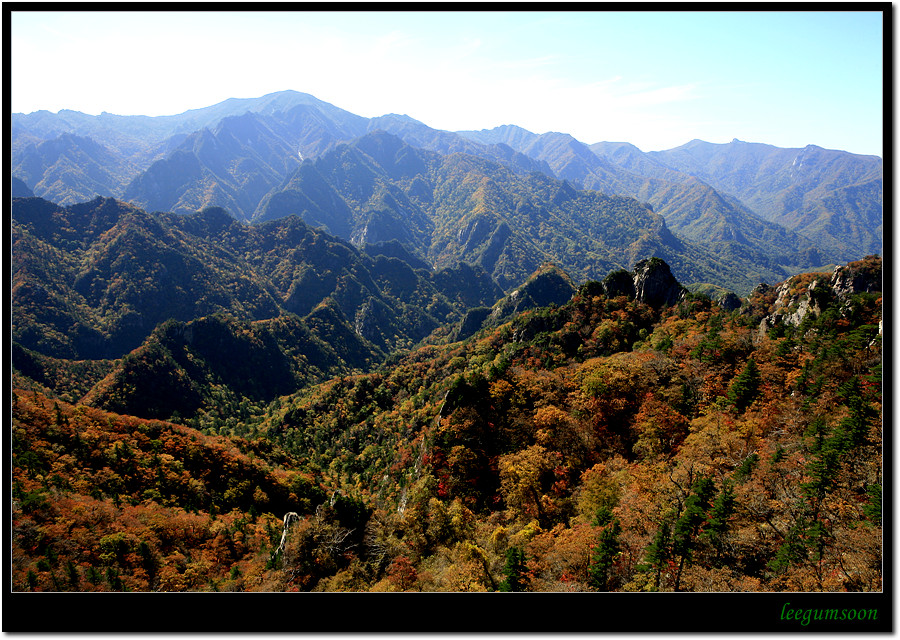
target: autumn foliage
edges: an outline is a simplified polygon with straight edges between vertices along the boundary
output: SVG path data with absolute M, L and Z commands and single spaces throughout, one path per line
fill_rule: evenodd
M 278 398 L 238 430 L 188 426 L 109 413 L 33 390 L 12 391 L 13 583 L 15 590 L 616 591 L 879 591 L 882 587 L 882 480 L 881 292 L 871 291 L 821 297 L 799 322 L 771 321 L 776 305 L 770 290 L 759 289 L 735 312 L 726 311 L 704 296 L 687 294 L 677 305 L 654 308 L 626 296 L 608 298 L 586 284 L 567 304 L 529 310 L 460 342 L 427 345 L 393 356 L 377 371 L 339 377 Z M 870 258 L 850 268 L 880 271 L 880 259 Z M 800 296 L 813 279 L 806 275 L 793 285 Z

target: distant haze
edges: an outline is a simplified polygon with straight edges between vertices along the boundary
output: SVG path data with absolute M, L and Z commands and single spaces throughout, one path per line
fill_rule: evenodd
M 207 12 L 11 11 L 11 106 L 13 112 L 70 109 L 91 114 L 168 115 L 208 106 L 231 97 L 249 98 L 287 89 L 305 92 L 365 118 L 400 112 L 441 130 L 481 130 L 511 123 L 537 133 L 558 130 L 584 142 L 627 141 L 645 151 L 667 149 L 697 139 L 724 144 L 734 138 L 784 147 L 818 146 L 881 156 L 883 140 L 883 13 L 878 11 L 712 12 L 569 12 L 426 12 L 325 12 L 211 11 Z

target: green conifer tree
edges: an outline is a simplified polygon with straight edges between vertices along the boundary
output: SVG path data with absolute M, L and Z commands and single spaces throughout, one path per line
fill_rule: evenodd
M 743 413 L 750 405 L 757 396 L 761 385 L 761 377 L 757 366 L 754 359 L 750 358 L 741 373 L 736 376 L 729 388 L 727 394 L 728 401 L 733 404 L 739 413 Z
M 499 587 L 500 592 L 519 592 L 523 590 L 524 586 L 525 558 L 524 550 L 519 547 L 508 547 L 506 554 L 506 562 L 503 569 L 504 578 Z
M 869 501 L 863 509 L 865 516 L 876 525 L 881 526 L 882 522 L 882 488 L 880 484 L 874 484 L 867 487 L 867 493 L 869 497 Z
M 698 533 L 700 528 L 706 520 L 707 512 L 710 507 L 710 502 L 715 490 L 713 480 L 708 477 L 702 476 L 693 483 L 691 488 L 692 492 L 685 501 L 685 508 L 674 527 L 672 548 L 673 556 L 679 558 L 675 581 L 674 590 L 679 591 L 681 577 L 685 563 L 690 562 Z
M 611 569 L 620 547 L 619 538 L 621 528 L 619 519 L 615 519 L 601 530 L 598 542 L 593 551 L 589 566 L 590 584 L 601 591 L 608 591 Z
M 658 591 L 660 586 L 662 573 L 663 569 L 673 557 L 672 550 L 671 525 L 668 520 L 662 522 L 653 540 L 646 550 L 646 561 L 657 570 L 654 582 L 654 591 Z
M 806 559 L 807 555 L 806 545 L 804 545 L 800 535 L 800 528 L 794 524 L 785 536 L 785 539 L 778 549 L 774 558 L 768 562 L 768 568 L 776 574 L 784 573 L 791 565 L 794 565 Z
M 855 376 L 840 387 L 839 394 L 849 410 L 849 415 L 842 419 L 835 431 L 834 436 L 837 440 L 837 444 L 842 451 L 849 451 L 867 442 L 870 425 L 877 415 L 875 409 L 863 398 L 863 389 L 859 377 Z
M 699 538 L 709 542 L 716 550 L 716 556 L 719 557 L 722 551 L 724 537 L 728 529 L 728 521 L 735 511 L 736 497 L 730 482 L 726 480 L 714 503 Z

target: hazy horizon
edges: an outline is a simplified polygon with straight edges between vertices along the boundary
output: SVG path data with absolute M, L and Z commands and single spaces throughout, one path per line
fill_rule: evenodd
M 11 105 L 14 113 L 69 109 L 93 115 L 173 115 L 213 105 L 230 98 L 254 98 L 285 90 L 301 91 L 359 116 L 375 117 L 391 113 L 405 114 L 434 128 L 455 131 L 515 125 L 537 134 L 553 131 L 567 133 L 585 143 L 628 142 L 645 151 L 674 148 L 695 139 L 724 144 L 734 139 L 783 147 L 816 146 L 881 157 L 883 141 L 883 15 L 880 11 L 704 12 L 608 11 L 410 11 L 282 12 L 225 10 L 204 12 L 54 11 L 11 11 Z

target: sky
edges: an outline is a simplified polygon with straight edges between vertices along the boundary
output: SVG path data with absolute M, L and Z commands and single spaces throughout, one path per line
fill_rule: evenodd
M 883 13 L 857 11 L 416 11 L 143 11 L 11 11 L 10 94 L 12 112 L 70 109 L 90 114 L 171 115 L 234 98 L 250 98 L 288 89 L 304 92 L 358 115 L 406 114 L 434 128 L 456 131 L 515 124 L 535 133 L 564 132 L 588 144 L 603 141 L 630 142 L 644 151 L 670 149 L 695 139 L 722 144 L 737 139 L 786 147 L 815 146 L 881 156 L 883 141 Z

